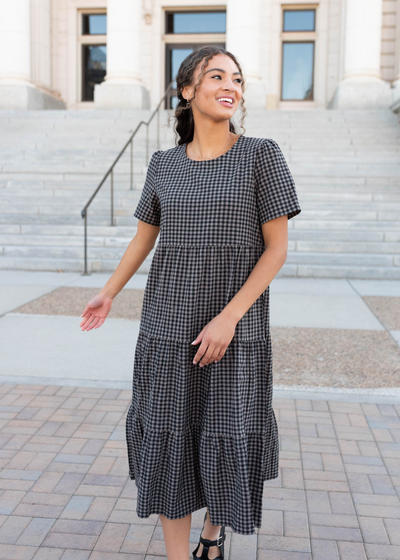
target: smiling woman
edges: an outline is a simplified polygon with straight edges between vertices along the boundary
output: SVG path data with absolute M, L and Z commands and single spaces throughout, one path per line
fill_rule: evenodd
M 160 228 L 160 238 L 153 257 L 145 294 L 134 366 L 133 399 L 127 417 L 127 435 L 130 475 L 138 486 L 137 515 L 142 518 L 158 512 L 162 523 L 168 557 L 186 554 L 190 514 L 200 508 L 208 507 L 202 538 L 209 540 L 209 558 L 223 559 L 223 542 L 225 526 L 240 534 L 251 534 L 261 525 L 263 482 L 278 477 L 279 447 L 277 425 L 272 405 L 272 350 L 269 326 L 269 283 L 284 263 L 287 245 L 287 221 L 300 213 L 294 182 L 278 144 L 272 139 L 247 137 L 237 132 L 231 118 L 243 103 L 244 79 L 240 66 L 233 55 L 218 47 L 207 46 L 193 52 L 183 61 L 176 78 L 179 103 L 175 112 L 178 140 L 176 148 L 153 153 L 143 193 L 134 215 L 141 221 Z M 193 553 L 194 560 L 202 556 L 203 541 Z
M 126 435 L 130 478 L 136 481 L 137 491 L 136 513 L 142 519 L 158 513 L 162 524 L 168 558 L 188 558 L 192 512 L 207 508 L 199 544 L 193 552 L 193 559 L 224 560 L 225 525 L 240 534 L 253 534 L 262 524 L 263 482 L 278 477 L 279 455 L 278 428 L 272 405 L 272 349 L 269 325 L 269 285 L 286 260 L 288 221 L 301 212 L 293 179 L 279 146 L 273 139 L 248 137 L 236 130 L 232 118 L 238 108 L 242 109 L 242 124 L 246 113 L 243 102 L 244 80 L 240 65 L 232 54 L 218 46 L 206 46 L 194 51 L 183 61 L 176 78 L 179 103 L 175 112 L 177 145 L 171 149 L 156 151 L 151 157 L 143 190 L 134 215 L 138 220 L 138 230 L 119 266 L 95 301 L 99 320 L 104 322 L 112 300 L 144 260 L 160 235 L 152 260 L 145 291 L 134 360 L 132 401 L 126 417 Z M 88 307 L 86 323 L 91 322 L 93 310 Z

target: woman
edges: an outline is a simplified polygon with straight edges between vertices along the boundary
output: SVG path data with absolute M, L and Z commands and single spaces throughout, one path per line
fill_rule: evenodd
M 240 534 L 252 534 L 261 524 L 263 482 L 278 477 L 278 432 L 272 405 L 272 356 L 269 326 L 269 285 L 286 260 L 288 240 L 288 220 L 301 212 L 292 177 L 278 144 L 273 139 L 246 137 L 237 133 L 231 119 L 241 104 L 243 121 L 245 113 L 243 105 L 244 80 L 242 70 L 234 55 L 217 45 L 196 48 L 182 63 L 176 78 L 179 103 L 175 112 L 178 145 L 168 150 L 155 152 L 151 158 L 142 194 L 134 214 L 139 219 L 137 232 L 116 270 L 99 294 L 89 302 L 83 313 L 82 331 L 100 327 L 107 316 L 114 298 L 138 269 L 154 246 L 159 233 L 160 239 L 153 256 L 144 296 L 139 335 L 135 351 L 132 402 L 127 415 L 126 428 L 130 477 L 137 483 L 137 513 L 140 518 L 159 513 L 169 560 L 187 560 L 192 512 L 207 507 L 200 541 L 193 554 L 194 558 L 223 558 L 226 525 Z

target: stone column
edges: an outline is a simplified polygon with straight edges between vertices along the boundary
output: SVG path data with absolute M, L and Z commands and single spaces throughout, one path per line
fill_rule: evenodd
M 107 71 L 104 82 L 95 86 L 94 95 L 95 108 L 112 109 L 118 108 L 127 109 L 146 109 L 150 107 L 149 95 L 141 79 L 140 67 L 141 59 L 140 55 L 141 37 L 142 5 L 141 0 L 108 0 L 107 7 Z
M 382 0 L 345 0 L 344 7 L 345 11 L 342 48 L 343 56 L 343 70 L 341 79 L 330 104 L 330 108 L 346 109 L 351 108 L 388 108 L 391 100 L 390 84 L 382 80 L 380 70 L 382 19 Z
M 50 53 L 50 0 L 13 0 L 0 2 L 0 109 L 20 109 L 24 110 L 57 109 L 65 108 L 65 104 L 60 100 L 55 99 L 51 94 Z M 33 52 L 31 48 L 33 42 L 35 48 Z M 31 27 L 31 20 L 33 24 L 33 31 Z
M 0 109 L 16 109 L 23 108 L 28 96 L 28 90 L 34 86 L 31 81 L 30 22 L 30 0 L 14 0 L 10 2 L 0 2 Z
M 266 101 L 266 89 L 264 84 L 261 79 L 260 61 L 261 51 L 260 41 L 261 33 L 261 0 L 227 0 L 226 49 L 231 52 L 237 57 L 242 69 L 246 83 L 246 89 L 244 96 L 246 107 L 257 109 L 265 109 Z
M 395 66 L 395 79 L 392 86 L 393 87 L 392 92 L 393 97 L 392 102 L 393 104 L 391 108 L 397 113 L 400 113 L 400 0 L 397 0 L 396 36 L 396 43 Z

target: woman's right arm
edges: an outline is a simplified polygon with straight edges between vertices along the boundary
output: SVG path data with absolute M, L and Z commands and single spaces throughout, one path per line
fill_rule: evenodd
M 137 271 L 145 260 L 153 248 L 160 230 L 160 226 L 155 226 L 138 219 L 137 233 L 129 244 L 124 254 L 115 271 L 98 294 L 88 302 L 81 316 L 83 318 L 80 324 L 82 331 L 89 330 L 100 327 L 104 322 L 111 308 L 113 300 Z

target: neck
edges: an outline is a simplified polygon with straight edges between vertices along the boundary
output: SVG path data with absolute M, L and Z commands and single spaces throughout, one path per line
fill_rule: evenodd
M 224 149 L 229 149 L 230 144 L 236 141 L 237 137 L 234 133 L 230 134 L 229 127 L 223 122 L 224 126 L 213 127 L 201 126 L 195 125 L 195 129 L 193 139 L 191 143 L 192 149 L 200 156 L 205 158 L 209 157 L 213 157 L 214 154 Z

